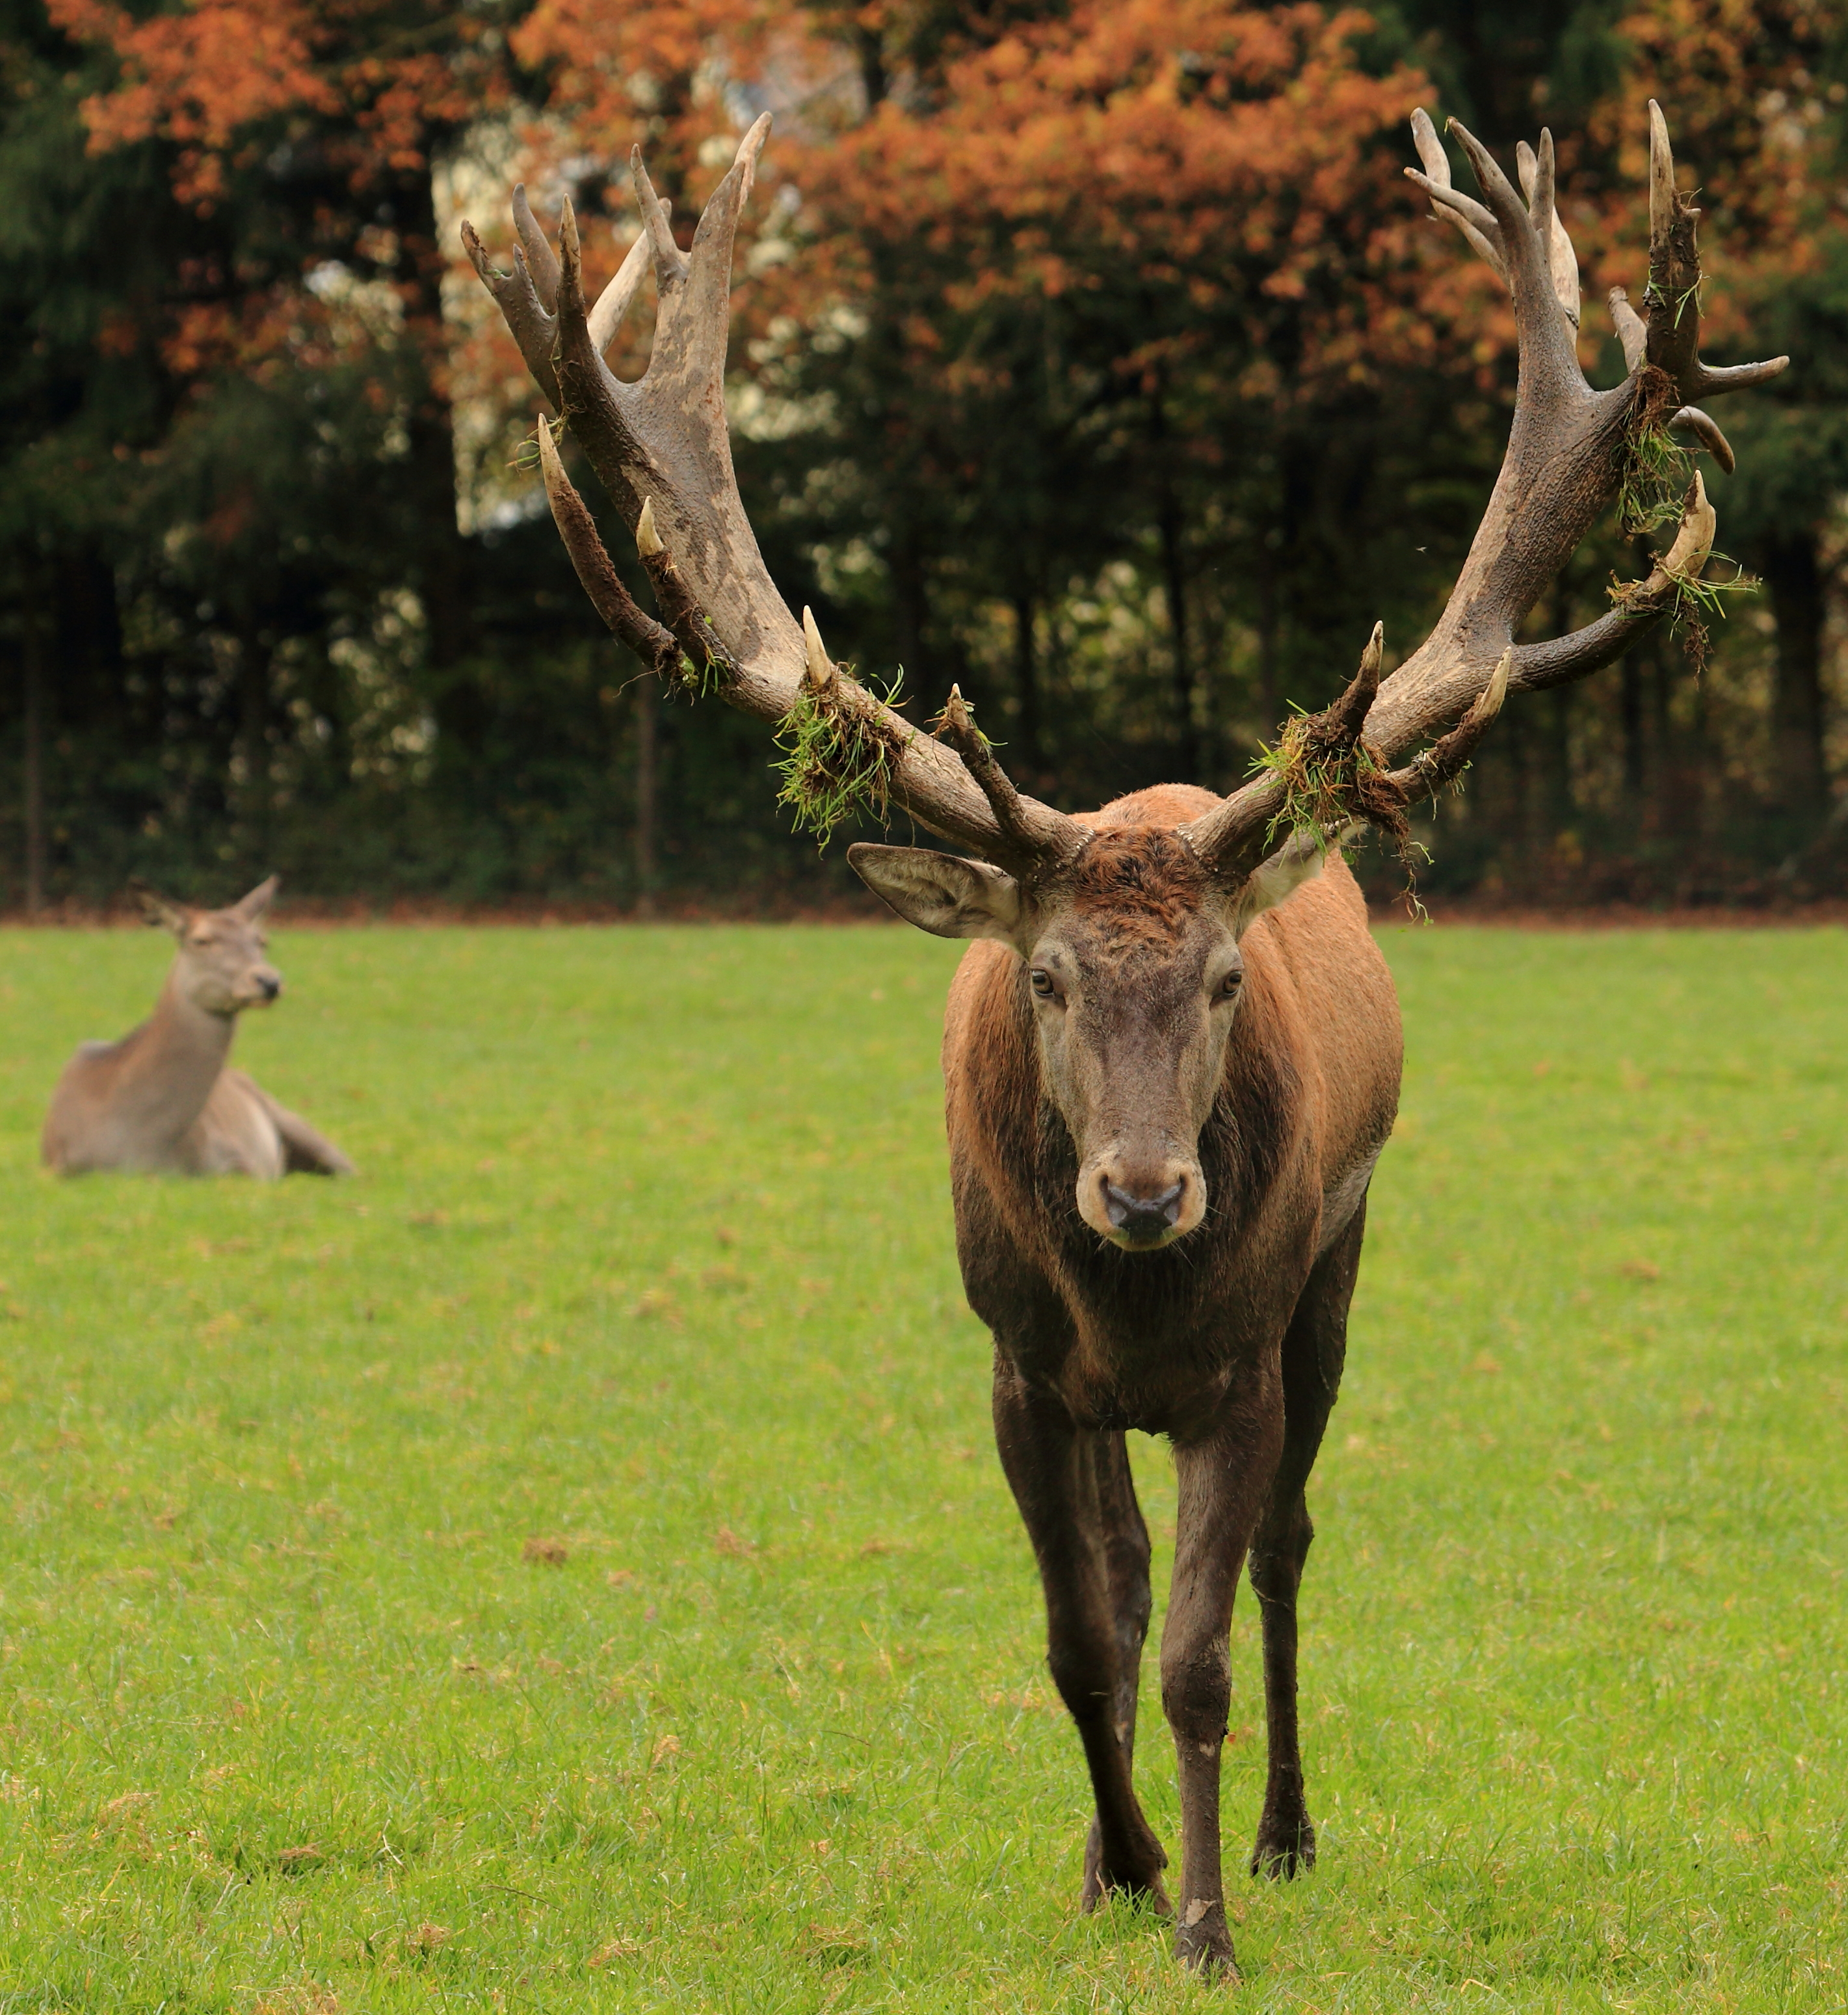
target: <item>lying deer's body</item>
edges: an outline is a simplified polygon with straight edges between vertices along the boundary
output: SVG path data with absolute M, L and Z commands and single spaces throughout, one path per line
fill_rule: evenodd
M 1097 1801 L 1084 1875 L 1087 1904 L 1120 1890 L 1175 1909 L 1177 1952 L 1208 1974 L 1233 1974 L 1221 1887 L 1218 1776 L 1229 1696 L 1228 1629 L 1235 1584 L 1246 1561 L 1261 1604 L 1271 1762 L 1253 1870 L 1289 1876 L 1314 1857 L 1296 1737 L 1295 1600 L 1311 1532 L 1303 1493 L 1339 1378 L 1371 1173 L 1397 1108 L 1400 1043 L 1394 995 L 1338 843 L 1357 819 L 1407 844 L 1406 807 L 1457 778 L 1507 695 L 1577 681 L 1609 665 L 1674 609 L 1711 552 L 1717 519 L 1696 476 L 1672 546 L 1603 616 L 1569 636 L 1516 645 L 1527 615 L 1626 480 L 1639 414 L 1660 413 L 1731 469 L 1731 450 L 1698 400 L 1774 378 L 1788 360 L 1713 368 L 1700 357 L 1696 209 L 1677 187 L 1665 120 L 1650 105 L 1649 282 L 1641 315 L 1612 291 L 1626 379 L 1595 392 L 1578 362 L 1579 267 L 1556 205 L 1551 137 L 1516 151 L 1519 192 L 1483 146 L 1451 122 L 1483 196 L 1464 195 L 1432 120 L 1415 113 L 1415 181 L 1512 291 L 1519 347 L 1519 386 L 1508 456 L 1454 588 L 1426 641 L 1385 678 L 1378 627 L 1344 695 L 1280 735 L 1275 760 L 1230 796 L 1163 787 L 1076 819 L 1016 791 L 958 691 L 926 734 L 832 662 L 808 611 L 800 626 L 769 578 L 733 477 L 723 392 L 734 234 L 770 124 L 754 124 L 683 252 L 637 152 L 632 171 L 644 229 L 593 307 L 569 204 L 555 252 L 516 189 L 513 271 L 499 271 L 469 224 L 462 238 L 550 407 L 569 427 L 635 537 L 661 620 L 640 609 L 613 564 L 543 415 L 536 435 L 548 499 L 581 583 L 609 627 L 671 684 L 703 664 L 699 688 L 766 721 L 830 725 L 840 782 L 877 746 L 889 802 L 963 853 L 856 845 L 850 862 L 897 914 L 938 936 L 976 939 L 952 988 L 944 1049 L 959 1251 L 969 1298 L 994 1334 L 997 1439 L 1043 1578 L 1053 1674 L 1082 1737 Z M 1176 1906 L 1130 1780 L 1138 1665 L 1150 1611 L 1149 1552 L 1122 1439 L 1131 1426 L 1171 1438 L 1180 1480 L 1174 1582 L 1161 1647 L 1163 1697 L 1179 1756 L 1184 1870 Z M 620 382 L 603 355 L 650 269 L 659 297 L 648 371 Z
M 352 1173 L 352 1163 L 307 1122 L 279 1104 L 244 1072 L 228 1067 L 239 1012 L 274 1000 L 281 992 L 281 976 L 265 961 L 260 921 L 275 884 L 268 882 L 230 909 L 214 912 L 182 910 L 148 897 L 149 918 L 173 929 L 180 947 L 151 1018 L 118 1041 L 82 1043 L 56 1086 L 42 1135 L 44 1163 L 67 1175 L 109 1169 L 206 1175 L 239 1174 L 274 1180 L 289 1173 Z

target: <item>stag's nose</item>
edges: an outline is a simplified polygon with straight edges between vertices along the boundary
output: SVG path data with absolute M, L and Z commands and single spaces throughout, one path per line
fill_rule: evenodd
M 274 972 L 262 972 L 257 976 L 257 983 L 265 1002 L 272 1002 L 279 997 L 283 987 L 281 975 Z
M 1181 1219 L 1185 1179 L 1174 1181 L 1158 1192 L 1142 1194 L 1106 1179 L 1104 1184 L 1105 1212 L 1111 1226 L 1130 1245 L 1151 1245 L 1161 1242 Z

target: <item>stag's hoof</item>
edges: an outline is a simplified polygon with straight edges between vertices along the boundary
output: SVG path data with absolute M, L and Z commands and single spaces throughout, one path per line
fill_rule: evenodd
M 1187 1902 L 1181 1915 L 1175 1936 L 1175 1957 L 1184 1966 L 1210 1981 L 1231 1984 L 1239 1980 L 1232 1944 L 1225 1922 L 1224 1905 L 1220 1902 L 1197 1898 Z
M 1249 1866 L 1250 1874 L 1275 1880 L 1289 1880 L 1315 1866 L 1316 1839 L 1314 1827 L 1306 1813 L 1276 1814 L 1267 1809 L 1261 1820 Z
M 1159 1877 L 1159 1870 L 1166 1865 L 1166 1855 L 1150 1833 L 1138 1865 L 1131 1868 L 1106 1863 L 1100 1823 L 1094 1817 L 1086 1843 L 1081 1907 L 1087 1914 L 1096 1910 L 1113 1896 L 1120 1896 L 1152 1909 L 1159 1916 L 1170 1917 L 1174 1910 Z

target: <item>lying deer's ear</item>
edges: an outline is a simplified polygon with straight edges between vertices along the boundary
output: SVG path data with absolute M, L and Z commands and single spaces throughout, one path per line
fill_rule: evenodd
M 1234 920 L 1235 938 L 1241 938 L 1257 918 L 1282 903 L 1301 885 L 1319 874 L 1330 852 L 1339 848 L 1346 833 L 1329 836 L 1313 831 L 1296 832 L 1252 871 L 1238 892 Z
M 235 914 L 246 921 L 254 921 L 267 911 L 279 886 L 279 877 L 273 875 L 252 890 L 232 907 Z
M 166 900 L 146 884 L 137 879 L 128 883 L 129 890 L 149 925 L 165 928 L 178 937 L 182 936 L 187 927 L 188 912 Z
M 848 863 L 868 887 L 901 918 L 929 932 L 947 938 L 991 939 L 1012 945 L 1024 911 L 1019 885 L 1012 876 L 988 864 L 926 849 L 860 842 L 848 848 Z

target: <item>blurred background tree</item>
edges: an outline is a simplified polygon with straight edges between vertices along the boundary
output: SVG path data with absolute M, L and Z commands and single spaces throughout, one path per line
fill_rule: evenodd
M 1402 656 L 1436 611 L 1494 474 L 1512 400 L 1512 318 L 1401 178 L 1411 106 L 1456 113 L 1501 151 L 1549 122 L 1587 282 L 1586 354 L 1620 375 L 1602 293 L 1642 279 L 1645 98 L 1660 97 L 1702 199 L 1714 342 L 1789 348 L 1798 367 L 1728 415 L 1740 470 L 1713 482 L 1725 543 L 1766 584 L 1724 627 L 1703 676 L 1659 639 L 1611 675 L 1514 709 L 1435 835 L 1427 888 L 1558 899 L 1756 900 L 1848 880 L 1837 598 L 1848 462 L 1848 245 L 1839 169 L 1848 77 L 1838 9 L 1727 0 L 1341 8 L 1199 0 L 814 0 L 773 8 L 737 0 L 609 8 L 599 0 L 0 1 L 0 290 L 23 339 L 7 356 L 0 579 L 0 903 L 106 898 L 132 871 L 207 893 L 274 865 L 300 893 L 643 901 L 653 892 L 763 904 L 838 893 L 841 869 L 777 827 L 761 735 L 717 708 L 655 707 L 581 599 L 518 451 L 537 400 L 456 244 L 463 214 L 505 245 L 507 189 L 523 174 L 548 220 L 569 193 L 606 272 L 634 232 L 625 163 L 639 140 L 682 231 L 757 110 L 779 120 L 739 261 L 732 404 L 742 483 L 775 576 L 867 676 L 902 674 L 921 710 L 960 681 L 1026 781 L 1074 806 L 1167 776 L 1230 786 L 1289 706 L 1316 706 L 1345 678 L 1375 616 Z M 1551 598 L 1549 627 L 1584 620 L 1638 555 L 1613 523 Z

